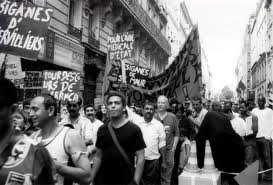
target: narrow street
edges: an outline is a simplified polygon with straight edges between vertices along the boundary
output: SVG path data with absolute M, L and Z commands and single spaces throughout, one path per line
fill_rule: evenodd
M 272 185 L 273 93 L 273 0 L 64 0 L 0 0 L 0 185 L 74 185 L 78 184 L 97 185 Z

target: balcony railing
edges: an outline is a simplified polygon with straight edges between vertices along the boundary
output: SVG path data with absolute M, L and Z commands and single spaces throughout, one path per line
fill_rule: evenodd
M 77 28 L 76 28 L 70 24 L 68 24 L 68 34 L 69 34 L 80 40 L 81 40 L 82 36 L 82 30 L 81 30 Z
M 135 18 L 149 33 L 156 41 L 161 47 L 168 55 L 171 55 L 171 47 L 169 43 L 165 37 L 157 27 L 153 21 L 149 16 L 147 13 L 137 1 L 138 0 L 119 0 L 126 8 Z

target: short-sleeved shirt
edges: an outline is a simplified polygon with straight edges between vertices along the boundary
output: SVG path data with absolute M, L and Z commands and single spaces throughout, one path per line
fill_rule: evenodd
M 273 133 L 273 113 L 272 109 L 268 108 L 262 109 L 258 108 L 254 108 L 252 111 L 252 113 L 258 117 L 258 132 L 256 136 L 256 138 L 266 137 L 264 138 L 268 139 L 273 139 L 272 137 Z
M 8 156 L 7 160 L 6 160 L 2 167 L 0 165 L 0 185 L 6 185 L 11 184 L 22 185 L 30 180 L 29 175 L 31 175 L 32 185 L 51 185 L 55 184 L 53 177 L 53 172 L 52 161 L 48 152 L 44 147 L 33 140 L 24 135 L 12 146 L 7 147 L 11 149 L 4 150 L 3 155 Z
M 124 159 L 115 145 L 109 132 L 107 125 L 103 125 L 98 129 L 96 147 L 102 150 L 102 156 L 101 165 L 97 176 L 95 180 L 98 184 L 107 184 L 118 185 L 127 184 L 133 180 L 134 175 L 131 170 L 129 166 Z M 140 128 L 136 125 L 128 121 L 126 124 L 119 128 L 112 127 L 120 144 L 126 153 L 131 163 L 134 164 L 135 152 L 144 149 L 146 146 Z
M 236 118 L 236 116 L 231 120 L 230 121 L 232 126 L 236 133 L 241 136 L 241 137 L 246 136 L 247 129 L 246 122 L 241 118 L 237 116 Z
M 161 122 L 164 126 L 166 135 L 166 148 L 167 150 L 171 150 L 173 146 L 174 138 L 175 136 L 179 137 L 179 128 L 178 126 L 179 122 L 177 118 L 173 113 L 167 112 L 167 115 L 163 118 L 165 119 L 161 120 L 157 112 L 154 116 L 154 118 Z
M 159 149 L 165 146 L 166 144 L 166 135 L 164 131 L 164 127 L 163 124 L 154 118 L 148 123 L 145 122 L 144 118 L 140 118 L 137 124 L 141 129 L 145 143 L 147 147 L 145 149 L 145 159 L 148 160 L 152 160 L 159 159 L 160 157 Z
M 62 121 L 58 124 L 65 126 L 66 125 L 72 125 L 75 130 L 79 131 L 79 132 L 83 139 L 85 138 L 85 133 L 87 132 L 86 129 L 88 129 L 86 125 L 91 124 L 91 121 L 87 118 L 82 115 L 78 115 L 80 116 L 73 122 L 71 120 L 69 116 L 68 116 L 61 120 Z

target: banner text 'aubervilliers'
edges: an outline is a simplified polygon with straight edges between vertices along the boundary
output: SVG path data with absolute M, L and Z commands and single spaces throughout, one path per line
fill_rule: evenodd
M 3 28 L 0 24 L 0 44 L 9 45 L 13 47 L 21 48 L 29 50 L 38 51 L 40 50 L 42 45 L 42 41 L 44 41 L 44 38 L 39 36 L 32 35 L 32 31 L 30 30 L 28 31 L 26 35 L 20 33 L 20 28 L 19 26 L 23 19 L 28 19 L 33 21 L 42 22 L 46 22 L 50 21 L 50 14 L 53 10 L 51 9 L 40 7 L 33 6 L 29 6 L 23 3 L 20 3 L 5 1 L 0 4 L 0 15 L 6 15 L 12 17 L 7 27 L 8 28 Z

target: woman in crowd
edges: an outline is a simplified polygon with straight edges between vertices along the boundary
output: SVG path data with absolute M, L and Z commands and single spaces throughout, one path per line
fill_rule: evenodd
M 25 114 L 18 110 L 16 110 L 12 115 L 12 121 L 13 125 L 15 128 L 15 129 L 23 131 L 25 130 L 26 122 L 27 124 L 27 118 Z

